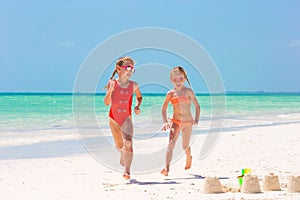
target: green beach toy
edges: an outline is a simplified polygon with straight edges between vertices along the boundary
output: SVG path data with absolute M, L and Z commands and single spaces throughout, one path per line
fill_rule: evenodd
M 239 181 L 239 185 L 242 186 L 243 180 L 243 176 L 239 176 L 237 177 Z
M 245 171 L 246 170 L 242 169 L 242 175 L 241 175 L 237 177 L 239 181 L 239 185 L 242 186 L 244 173 Z
M 251 174 L 252 171 L 251 168 L 247 168 L 240 170 L 242 171 L 242 175 L 241 175 L 237 177 L 239 181 L 239 185 L 242 186 L 243 180 L 244 175 Z

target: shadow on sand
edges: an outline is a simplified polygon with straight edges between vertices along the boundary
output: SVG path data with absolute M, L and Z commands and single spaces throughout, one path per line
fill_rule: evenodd
M 175 184 L 180 184 L 179 182 L 173 181 L 160 181 L 162 182 L 158 181 L 139 181 L 135 179 L 131 179 L 128 184 L 132 184 L 143 185 L 158 185 L 162 184 L 160 185 Z
M 176 180 L 182 180 L 199 179 L 205 179 L 205 177 L 200 175 L 194 174 L 190 174 L 189 173 L 190 177 L 185 177 L 169 178 L 163 179 L 166 181 L 139 181 L 135 179 L 131 179 L 128 184 L 146 185 L 158 185 L 177 184 L 181 184 L 181 182 L 177 182 Z M 229 177 L 217 177 L 220 179 L 229 179 Z
M 205 177 L 200 175 L 194 174 L 188 174 L 192 176 L 190 177 L 182 177 L 174 178 L 164 179 L 167 180 L 181 180 L 196 179 L 205 179 Z M 218 179 L 229 179 L 229 177 L 218 177 Z

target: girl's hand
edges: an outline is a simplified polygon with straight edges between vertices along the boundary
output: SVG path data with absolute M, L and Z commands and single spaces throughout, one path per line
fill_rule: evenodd
M 140 114 L 140 108 L 137 106 L 135 106 L 134 111 L 136 115 Z
M 115 87 L 115 81 L 113 80 L 112 79 L 109 83 L 109 89 L 107 89 L 111 92 L 113 92 Z
M 194 120 L 193 125 L 198 125 L 198 120 Z
M 161 131 L 168 131 L 166 130 L 170 129 L 170 124 L 167 122 L 165 122 L 163 128 L 162 126 Z

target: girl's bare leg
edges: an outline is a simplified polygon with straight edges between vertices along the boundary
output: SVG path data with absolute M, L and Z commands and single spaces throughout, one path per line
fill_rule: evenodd
M 125 165 L 124 162 L 123 148 L 124 146 L 123 138 L 121 128 L 118 123 L 113 120 L 114 119 L 109 118 L 109 123 L 113 138 L 114 138 L 114 142 L 117 149 L 120 153 L 120 163 L 123 167 Z
M 161 175 L 162 174 L 166 176 L 167 176 L 169 171 L 169 167 L 172 159 L 173 151 L 175 147 L 176 141 L 179 135 L 180 129 L 180 127 L 174 123 L 173 123 L 170 129 L 169 140 L 169 142 L 166 154 L 166 164 L 165 168 L 161 171 Z
M 186 156 L 186 163 L 185 170 L 190 169 L 191 167 L 192 162 L 191 149 L 189 145 L 190 141 L 190 139 L 192 131 L 192 125 L 190 126 L 185 127 L 182 131 L 182 146 L 185 152 Z
M 123 146 L 124 156 L 124 161 L 125 167 L 124 171 L 128 176 L 123 178 L 129 179 L 130 177 L 130 169 L 133 157 L 133 143 L 132 145 L 133 129 L 132 118 L 130 117 L 128 117 L 124 122 L 122 126 L 122 132 L 124 147 Z

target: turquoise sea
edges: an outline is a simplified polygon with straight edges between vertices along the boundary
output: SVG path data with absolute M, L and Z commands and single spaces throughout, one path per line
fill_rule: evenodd
M 35 130 L 73 129 L 77 126 L 74 122 L 74 109 L 73 105 L 74 95 L 70 94 L 56 93 L 0 93 L 0 132 L 25 132 Z M 287 94 L 281 93 L 253 93 L 249 94 L 245 93 L 235 93 L 225 95 L 226 115 L 224 117 L 232 122 L 227 124 L 227 127 L 242 125 L 246 126 L 252 124 L 257 124 L 257 120 L 264 124 L 285 123 L 296 122 L 300 121 L 300 94 L 296 93 L 291 93 Z M 150 120 L 156 123 L 161 123 L 160 109 L 165 97 L 165 94 L 143 94 L 143 102 L 141 108 L 142 112 L 140 116 L 133 115 L 135 125 L 140 126 L 146 121 Z M 83 117 L 86 104 L 88 108 L 92 102 L 97 121 L 105 128 L 108 128 L 107 123 L 107 117 L 109 108 L 103 104 L 104 94 L 98 94 L 94 95 L 81 95 L 80 101 L 85 102 L 80 104 Z M 201 106 L 201 119 L 200 124 L 208 124 L 211 119 L 212 111 L 212 96 L 208 94 L 198 94 L 197 98 Z M 172 110 L 171 105 L 168 111 L 170 117 Z M 219 109 L 218 107 L 213 109 Z

